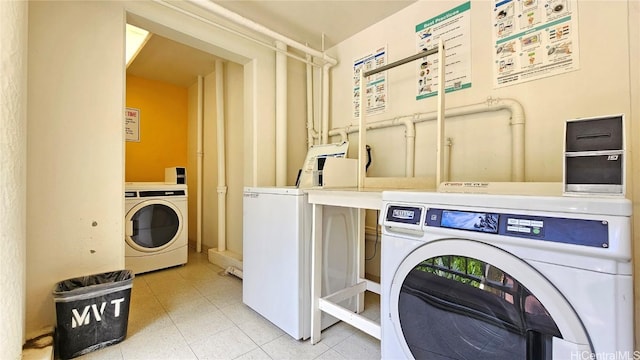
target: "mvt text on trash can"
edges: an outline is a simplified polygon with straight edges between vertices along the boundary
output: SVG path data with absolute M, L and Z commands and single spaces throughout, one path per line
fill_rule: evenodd
M 98 308 L 98 304 L 93 304 L 85 306 L 81 314 L 77 308 L 72 309 L 72 328 L 74 328 L 85 325 L 89 324 L 91 320 L 91 314 L 97 322 L 102 321 L 102 318 L 107 307 L 107 302 L 103 301 Z M 116 299 L 110 301 L 109 304 L 113 305 L 114 315 L 116 318 L 120 316 L 120 306 L 123 301 L 124 303 L 125 297 Z

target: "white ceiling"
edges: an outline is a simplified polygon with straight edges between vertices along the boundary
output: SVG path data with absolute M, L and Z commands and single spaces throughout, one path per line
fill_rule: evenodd
M 287 37 L 321 51 L 324 33 L 324 47 L 327 49 L 415 2 L 416 0 L 306 0 L 287 1 L 265 0 L 215 0 L 217 4 L 244 17 L 262 25 Z M 189 86 L 195 82 L 198 75 L 205 75 L 213 71 L 215 58 L 214 56 L 154 34 L 128 68 L 127 73 L 133 75 L 185 87 Z

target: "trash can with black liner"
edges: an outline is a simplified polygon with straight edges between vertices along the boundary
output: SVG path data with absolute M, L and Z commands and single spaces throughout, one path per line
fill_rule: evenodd
M 119 342 L 126 338 L 132 283 L 134 276 L 130 270 L 120 270 L 64 280 L 56 284 L 53 291 L 57 322 L 56 331 L 56 352 L 60 359 L 70 359 Z

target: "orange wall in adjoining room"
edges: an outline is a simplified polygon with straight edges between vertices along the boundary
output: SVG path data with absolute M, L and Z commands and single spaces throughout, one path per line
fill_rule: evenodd
M 129 75 L 126 76 L 126 107 L 140 109 L 139 122 L 140 142 L 126 141 L 125 158 L 125 182 L 164 182 L 164 168 L 178 166 L 187 166 L 188 89 L 182 87 Z

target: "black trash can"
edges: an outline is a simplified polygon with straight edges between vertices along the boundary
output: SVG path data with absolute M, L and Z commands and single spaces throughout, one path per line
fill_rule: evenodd
M 134 276 L 130 270 L 121 270 L 68 279 L 57 283 L 53 291 L 57 319 L 56 334 L 56 352 L 60 359 L 68 359 L 82 355 L 122 341 L 126 337 L 131 294 L 132 283 Z

